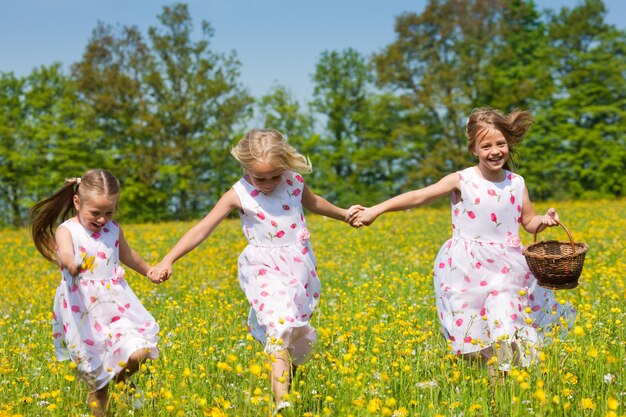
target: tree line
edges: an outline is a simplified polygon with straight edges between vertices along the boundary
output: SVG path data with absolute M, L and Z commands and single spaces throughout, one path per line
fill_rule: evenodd
M 315 170 L 307 179 L 312 189 L 339 205 L 368 204 L 435 182 L 444 175 L 473 163 L 464 138 L 465 119 L 474 107 L 493 107 L 508 111 L 518 108 L 531 110 L 538 121 L 520 147 L 516 170 L 525 177 L 534 200 L 621 197 L 626 193 L 626 41 L 625 32 L 605 22 L 606 10 L 601 0 L 585 0 L 574 7 L 540 11 L 532 0 L 430 0 L 421 13 L 408 11 L 396 17 L 394 41 L 369 57 L 351 48 L 326 51 L 320 55 L 313 72 L 314 91 L 311 101 L 303 105 L 282 85 L 276 84 L 262 97 L 252 97 L 240 80 L 240 66 L 236 52 L 218 53 L 210 48 L 214 30 L 208 21 L 201 22 L 201 36 L 197 36 L 187 4 L 179 3 L 164 7 L 156 25 L 143 34 L 134 26 L 115 27 L 100 22 L 88 40 L 82 59 L 65 72 L 59 63 L 34 69 L 24 78 L 0 71 L 0 225 L 23 225 L 30 205 L 60 187 L 66 177 L 76 176 L 90 168 L 101 167 L 113 171 L 122 182 L 121 211 L 125 219 L 139 222 L 194 218 L 206 213 L 242 172 L 228 151 L 250 127 L 272 127 L 285 133 L 290 143 L 311 158 Z

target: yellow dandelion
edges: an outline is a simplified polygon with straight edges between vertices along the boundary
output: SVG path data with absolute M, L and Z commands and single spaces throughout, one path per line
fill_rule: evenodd
M 613 397 L 609 397 L 607 401 L 607 405 L 610 411 L 611 410 L 615 411 L 618 409 L 619 405 L 619 403 L 617 399 Z
M 584 410 L 591 410 L 595 409 L 595 404 L 591 398 L 583 398 L 581 401 L 581 405 Z

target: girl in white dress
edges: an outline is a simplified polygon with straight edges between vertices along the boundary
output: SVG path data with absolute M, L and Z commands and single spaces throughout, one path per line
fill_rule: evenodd
M 519 233 L 520 226 L 531 233 L 557 224 L 558 216 L 554 208 L 550 208 L 544 216 L 535 214 L 523 177 L 510 172 L 512 150 L 521 140 L 534 121 L 529 112 L 516 111 L 508 115 L 493 109 L 476 109 L 469 117 L 466 129 L 469 150 L 478 160 L 478 164 L 447 176 L 430 186 L 400 195 L 357 213 L 353 222 L 356 225 L 368 225 L 385 212 L 409 209 L 449 195 L 451 200 L 452 238 L 445 242 L 436 258 L 434 268 L 434 284 L 438 317 L 453 352 L 457 354 L 487 360 L 506 373 L 512 365 L 528 366 L 536 356 L 536 348 L 555 335 L 564 336 L 573 324 L 576 312 L 569 304 L 563 305 L 556 301 L 552 291 L 539 287 L 523 256 Z
M 306 359 L 316 339 L 316 332 L 309 322 L 319 301 L 321 287 L 316 268 L 316 260 L 311 246 L 303 209 L 338 220 L 348 221 L 348 210 L 339 208 L 311 192 L 300 175 L 311 171 L 310 162 L 285 141 L 280 132 L 270 129 L 253 129 L 230 151 L 244 169 L 244 176 L 223 195 L 206 217 L 188 231 L 156 267 L 167 279 L 171 274 L 173 263 L 202 243 L 234 208 L 238 210 L 244 235 L 249 242 L 238 260 L 239 282 L 250 304 L 248 323 L 251 334 L 265 346 L 265 352 L 271 355 L 272 388 L 278 409 L 290 406 L 284 399 L 289 390 L 295 367 Z
M 32 207 L 29 217 L 32 237 L 37 248 L 43 256 L 61 266 L 62 279 L 56 291 L 53 312 L 53 334 L 56 356 L 59 361 L 70 359 L 76 364 L 80 378 L 89 388 L 88 404 L 96 416 L 106 415 L 108 406 L 108 385 L 110 381 L 124 382 L 139 369 L 142 361 L 158 357 L 157 336 L 159 328 L 153 317 L 143 306 L 124 279 L 124 270 L 120 262 L 144 275 L 150 275 L 153 282 L 161 282 L 148 265 L 127 243 L 120 226 L 112 220 L 118 206 L 119 182 L 110 172 L 103 170 L 90 170 L 81 177 L 68 179 L 60 190 Z M 59 219 L 65 220 L 54 233 L 53 229 Z

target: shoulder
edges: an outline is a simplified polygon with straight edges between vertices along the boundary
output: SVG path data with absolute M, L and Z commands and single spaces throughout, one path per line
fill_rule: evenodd
M 58 234 L 59 232 L 64 233 L 71 233 L 77 230 L 76 227 L 80 225 L 75 221 L 75 218 L 70 218 L 62 223 L 58 226 L 54 234 Z
M 291 181 L 295 184 L 304 184 L 305 182 L 303 175 L 297 172 L 289 170 L 285 171 L 284 176 L 288 183 Z
M 520 175 L 509 171 L 507 171 L 507 179 L 508 179 L 513 183 L 519 183 L 524 184 L 525 182 L 524 178 Z

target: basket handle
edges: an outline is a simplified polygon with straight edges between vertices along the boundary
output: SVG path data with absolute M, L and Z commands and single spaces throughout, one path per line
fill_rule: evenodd
M 572 249 L 572 254 L 576 253 L 574 242 L 571 234 L 567 227 L 561 222 L 560 221 L 555 219 L 556 223 L 562 227 L 564 229 L 568 236 Z M 535 230 L 534 237 L 534 242 L 538 241 L 537 240 L 537 234 L 539 227 Z

